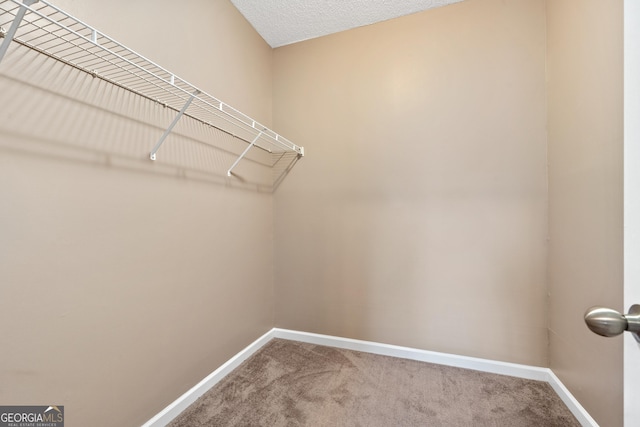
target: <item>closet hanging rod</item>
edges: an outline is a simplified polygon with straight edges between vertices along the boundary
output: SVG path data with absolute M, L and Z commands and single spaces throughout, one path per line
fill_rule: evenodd
M 196 87 L 167 70 L 44 0 L 0 0 L 0 26 L 11 24 L 10 30 L 1 41 L 0 52 L 7 50 L 10 42 L 15 41 L 20 44 L 145 98 L 152 100 L 176 111 L 184 110 L 183 114 L 244 141 L 249 144 L 270 152 L 282 152 L 293 151 L 300 156 L 304 156 L 304 149 L 227 104 L 205 92 L 200 92 Z M 199 112 L 186 111 L 185 104 L 189 98 L 193 101 L 190 108 Z M 225 128 L 221 122 L 234 126 L 235 132 Z

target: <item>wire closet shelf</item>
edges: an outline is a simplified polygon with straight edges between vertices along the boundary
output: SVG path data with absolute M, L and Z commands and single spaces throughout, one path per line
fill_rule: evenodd
M 150 153 L 151 160 L 156 160 L 156 153 L 180 118 L 184 115 L 213 127 L 244 141 L 249 144 L 226 174 L 230 176 L 233 169 L 253 146 L 274 153 L 292 152 L 304 156 L 304 149 L 220 100 L 206 93 L 162 67 L 44 0 L 0 0 L 0 63 L 12 41 L 118 86 L 176 111 L 177 115 Z

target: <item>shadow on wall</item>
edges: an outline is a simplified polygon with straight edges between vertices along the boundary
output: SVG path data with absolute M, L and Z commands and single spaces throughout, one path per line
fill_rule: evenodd
M 142 97 L 129 91 L 21 46 L 12 46 L 0 64 L 0 133 L 4 135 L 0 140 L 0 149 L 68 161 L 89 163 L 106 167 L 197 181 L 263 193 L 274 192 L 300 158 L 296 153 L 272 153 L 254 147 L 233 171 L 232 176 L 227 176 L 227 171 L 247 146 L 247 142 L 226 132 L 187 116 L 181 118 L 158 152 L 156 161 L 149 160 L 149 153 L 178 113 L 175 109 Z

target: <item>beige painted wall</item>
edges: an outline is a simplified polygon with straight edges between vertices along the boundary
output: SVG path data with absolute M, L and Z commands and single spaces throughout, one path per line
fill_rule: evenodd
M 623 310 L 623 104 L 623 26 L 622 1 L 574 0 L 547 1 L 548 42 L 549 180 L 549 278 L 550 296 L 549 317 L 550 339 L 550 366 L 576 397 L 602 426 L 622 426 L 622 338 L 605 339 L 588 331 L 582 320 L 585 310 L 592 305 L 603 305 Z
M 274 127 L 305 147 L 308 154 L 276 192 L 276 326 L 541 366 L 547 364 L 546 275 L 547 205 L 545 63 L 545 2 L 538 1 L 473 0 L 274 50 Z
M 266 172 L 270 180 L 271 171 L 249 161 L 237 170 L 250 179 L 242 186 L 224 176 L 233 154 L 200 143 L 219 143 L 231 150 L 242 150 L 246 144 L 227 140 L 188 120 L 181 122 L 159 153 L 156 164 L 148 160 L 148 152 L 176 114 L 27 51 L 11 49 L 0 68 L 0 213 L 0 390 L 0 404 L 64 404 L 68 426 L 129 426 L 141 424 L 273 326 L 273 202 L 271 193 L 257 190 Z M 57 0 L 58 5 L 266 124 L 271 122 L 272 51 L 228 1 L 191 0 L 179 3 L 167 1 L 93 1 Z

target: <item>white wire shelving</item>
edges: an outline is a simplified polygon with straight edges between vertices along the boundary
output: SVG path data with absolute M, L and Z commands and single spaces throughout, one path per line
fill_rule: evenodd
M 150 159 L 155 161 L 157 152 L 182 116 L 187 116 L 220 130 L 248 143 L 244 151 L 226 172 L 228 176 L 252 147 L 257 147 L 272 153 L 295 153 L 299 156 L 304 156 L 304 149 L 220 100 L 206 93 L 157 64 L 44 0 L 0 0 L 0 63 L 12 42 L 25 46 L 110 83 L 177 111 L 177 115 L 150 152 Z

